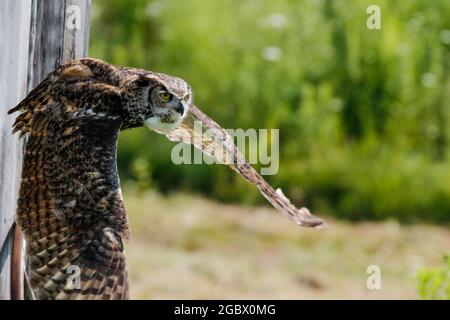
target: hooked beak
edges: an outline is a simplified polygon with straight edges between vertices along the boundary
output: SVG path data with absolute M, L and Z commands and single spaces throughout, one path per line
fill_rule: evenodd
M 176 111 L 182 115 L 183 115 L 185 109 L 184 105 L 182 101 L 179 101 L 176 107 L 175 106 L 175 111 Z

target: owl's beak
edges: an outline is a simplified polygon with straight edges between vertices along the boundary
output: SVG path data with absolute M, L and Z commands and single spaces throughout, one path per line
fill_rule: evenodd
M 182 102 L 180 100 L 175 108 L 175 112 L 176 111 L 182 115 L 183 115 L 185 108 Z

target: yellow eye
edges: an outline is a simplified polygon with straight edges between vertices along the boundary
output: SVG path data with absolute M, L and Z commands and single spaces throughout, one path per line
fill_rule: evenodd
M 163 101 L 167 102 L 171 100 L 172 98 L 172 94 L 171 94 L 167 92 L 163 92 L 159 93 L 160 96 Z

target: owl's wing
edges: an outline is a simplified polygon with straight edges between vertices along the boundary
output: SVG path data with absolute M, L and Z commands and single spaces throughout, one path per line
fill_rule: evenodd
M 188 144 L 192 144 L 206 154 L 214 158 L 220 163 L 229 165 L 230 167 L 241 175 L 249 182 L 255 185 L 266 199 L 278 210 L 297 224 L 301 226 L 322 229 L 326 228 L 327 224 L 323 220 L 312 215 L 307 208 L 296 208 L 282 192 L 281 189 L 274 190 L 256 170 L 247 162 L 245 158 L 235 145 L 232 137 L 221 127 L 214 121 L 196 107 L 191 106 L 187 115 L 180 125 L 168 133 L 158 132 L 165 135 L 172 141 L 181 141 Z
M 116 170 L 115 153 L 116 138 L 121 122 L 119 117 L 102 112 L 105 108 L 119 107 L 120 93 L 110 80 L 113 66 L 91 59 L 70 61 L 53 72 L 42 82 L 16 107 L 8 113 L 19 111 L 13 130 L 28 135 L 22 171 L 22 178 L 17 210 L 17 221 L 26 237 L 31 286 L 38 299 L 66 298 L 71 299 L 115 299 L 126 298 L 128 293 L 127 274 L 125 267 L 125 255 L 120 238 L 128 236 L 128 227 Z M 71 275 L 80 286 L 70 287 Z

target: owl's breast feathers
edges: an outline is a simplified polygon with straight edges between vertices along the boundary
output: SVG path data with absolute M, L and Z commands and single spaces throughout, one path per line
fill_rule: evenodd
M 38 298 L 115 299 L 128 298 L 128 283 L 122 239 L 128 237 L 129 231 L 125 209 L 123 205 L 116 165 L 116 150 L 117 136 L 123 122 L 120 82 L 124 80 L 118 69 L 104 62 L 92 59 L 82 59 L 70 62 L 54 71 L 41 83 L 17 106 L 8 112 L 21 111 L 14 124 L 14 132 L 19 131 L 21 135 L 28 134 L 25 151 L 17 213 L 17 221 L 25 235 L 27 242 L 27 255 L 29 259 L 31 284 Z

